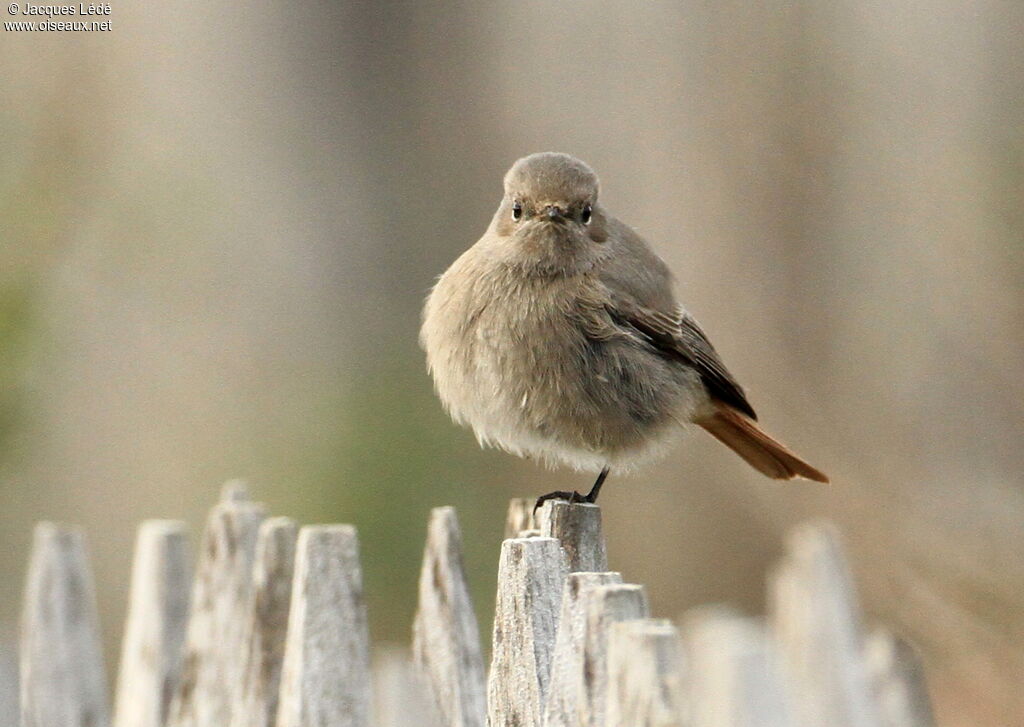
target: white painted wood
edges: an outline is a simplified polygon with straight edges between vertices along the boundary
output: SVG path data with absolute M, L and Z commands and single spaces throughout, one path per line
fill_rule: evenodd
M 488 727 L 539 727 L 548 687 L 562 591 L 567 574 L 565 555 L 557 540 L 543 537 L 507 539 L 503 542 L 499 564 L 497 596 L 492 645 L 492 656 L 487 693 Z
M 688 659 L 688 701 L 692 727 L 796 727 L 781 680 L 778 665 L 778 653 L 762 622 L 741 616 L 727 609 L 710 607 L 693 611 L 686 617 L 685 628 L 686 651 Z
M 570 503 L 559 500 L 547 500 L 537 512 L 537 526 L 542 536 L 558 539 L 566 553 L 569 572 L 607 572 L 607 562 L 606 547 L 602 529 L 601 510 L 596 504 L 582 503 Z
M 232 714 L 232 727 L 274 727 L 277 712 L 281 672 L 291 597 L 298 527 L 291 518 L 275 517 L 264 521 L 259 528 L 253 570 L 253 588 L 239 615 L 244 624 L 241 678 L 235 690 Z
M 464 571 L 461 534 L 454 508 L 440 507 L 431 512 L 419 584 L 419 603 L 413 627 L 413 653 L 417 664 L 421 670 L 445 725 L 452 727 L 484 727 L 486 720 L 486 695 L 484 666 L 478 626 Z
M 784 674 L 795 716 L 803 725 L 829 725 L 833 727 L 879 727 L 880 720 L 863 659 L 863 640 L 855 591 L 835 529 L 831 525 L 811 523 L 794 528 L 787 540 L 787 555 L 771 579 L 769 597 L 772 624 L 781 652 Z
M 676 627 L 666 620 L 641 619 L 623 621 L 611 624 L 608 637 L 608 664 L 606 724 L 612 727 L 619 725 L 634 727 L 684 727 L 684 668 L 680 636 Z
M 263 506 L 248 501 L 243 484 L 231 481 L 224 488 L 221 501 L 210 512 L 203 536 L 192 594 L 182 678 L 171 704 L 168 722 L 169 727 L 224 727 L 230 724 L 233 694 L 242 676 L 246 624 L 240 616 L 250 597 L 252 586 L 252 571 L 258 530 L 265 517 Z
M 442 720 L 435 705 L 435 701 L 420 669 L 414 664 L 411 652 L 404 648 L 391 645 L 374 648 L 372 663 L 374 699 L 373 703 L 374 727 L 444 727 L 452 723 Z
M 578 572 L 569 574 L 563 592 L 559 621 L 552 661 L 551 681 L 545 703 L 542 722 L 547 727 L 569 727 L 577 723 L 583 667 L 583 648 L 588 594 L 595 586 L 622 583 L 621 575 L 616 572 L 604 572 L 596 573 Z
M 867 668 L 871 677 L 883 725 L 887 727 L 932 727 L 935 723 L 924 675 L 924 671 L 918 655 L 911 645 L 884 628 L 875 628 L 868 637 L 865 653 Z
M 368 727 L 371 696 L 369 642 L 357 533 L 351 525 L 303 526 L 299 535 L 287 638 L 282 675 L 277 727 Z
M 79 529 L 43 521 L 35 529 L 23 604 L 20 662 L 21 727 L 105 727 L 109 724 L 106 682 L 102 657 L 95 594 L 84 535 Z
M 180 683 L 185 637 L 188 620 L 192 574 L 191 554 L 185 523 L 171 520 L 146 520 L 138 529 L 118 676 L 114 723 L 115 727 L 163 727 L 167 718 L 171 698 Z

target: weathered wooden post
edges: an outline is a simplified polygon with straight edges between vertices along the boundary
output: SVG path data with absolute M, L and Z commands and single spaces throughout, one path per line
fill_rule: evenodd
M 606 724 L 610 727 L 624 726 L 635 727 L 682 727 L 686 722 L 684 714 L 684 674 L 681 642 L 678 630 L 667 620 L 641 619 L 622 621 L 611 625 L 608 638 L 608 675 Z
M 478 627 L 464 571 L 461 535 L 454 508 L 442 507 L 432 510 L 419 583 L 419 603 L 413 630 L 413 652 L 415 660 L 429 686 L 434 701 L 446 727 L 484 727 L 486 720 L 486 696 L 484 667 Z
M 235 688 L 242 678 L 244 625 L 239 615 L 250 597 L 252 585 L 252 570 L 258 529 L 265 516 L 263 507 L 250 501 L 244 485 L 238 482 L 228 482 L 223 489 L 221 501 L 211 510 L 203 537 L 192 595 L 184 664 L 181 681 L 172 701 L 168 723 L 169 727 L 223 727 L 230 724 L 232 700 Z
M 172 698 L 181 678 L 183 650 L 188 619 L 192 572 L 191 557 L 185 523 L 171 520 L 147 520 L 140 525 L 137 536 L 118 678 L 114 727 L 164 727 Z
M 407 649 L 393 646 L 382 646 L 374 649 L 372 661 L 373 701 L 373 727 L 448 727 L 453 723 L 442 720 L 421 669 L 413 661 L 412 655 Z
M 605 727 L 606 696 L 608 672 L 608 634 L 611 624 L 623 621 L 649 617 L 649 609 L 644 586 L 633 584 L 609 584 L 595 587 L 587 597 L 583 638 L 583 668 L 581 676 L 579 711 L 579 724 L 583 727 Z
M 689 680 L 688 699 L 692 727 L 796 727 L 802 724 L 795 721 L 789 708 L 778 668 L 778 655 L 763 624 L 753 619 L 741 616 L 725 608 L 710 607 L 694 610 L 686 617 L 685 636 Z
M 543 714 L 543 726 L 548 727 L 571 727 L 578 722 L 580 691 L 584 667 L 583 654 L 588 594 L 595 586 L 622 583 L 621 574 L 614 572 L 588 573 L 578 572 L 569 574 L 564 587 L 555 645 L 552 660 L 552 674 Z
M 371 694 L 370 679 L 369 639 L 356 529 L 349 525 L 303 526 L 299 534 L 289 620 L 282 675 L 277 727 L 368 727 Z
M 507 512 L 504 533 L 504 539 L 523 537 L 524 531 L 531 531 L 537 528 L 534 516 L 534 510 L 535 500 L 524 498 L 511 498 Z
M 21 727 L 105 727 L 109 724 L 106 682 L 102 658 L 94 587 L 83 533 L 76 528 L 45 522 L 36 525 L 23 602 L 20 662 Z
M 275 517 L 265 520 L 260 526 L 256 545 L 252 590 L 239 615 L 244 624 L 241 678 L 236 688 L 232 709 L 232 727 L 273 727 L 276 720 L 280 687 L 280 678 L 291 598 L 298 527 L 291 518 Z
M 788 554 L 772 577 L 769 595 L 772 623 L 781 652 L 785 678 L 795 716 L 801 724 L 837 727 L 879 727 L 880 720 L 863 659 L 864 644 L 854 589 L 835 530 L 830 524 L 811 524 L 797 526 L 787 540 Z
M 602 530 L 601 510 L 598 505 L 586 503 L 570 503 L 559 500 L 549 500 L 544 503 L 537 513 L 537 525 L 541 535 L 558 539 L 566 553 L 569 572 L 603 572 L 608 570 L 605 541 Z
M 699 609 L 686 616 L 682 650 L 675 626 L 649 617 L 645 590 L 613 572 L 577 570 L 607 565 L 598 507 L 550 501 L 532 518 L 532 501 L 513 501 L 506 528 L 518 535 L 501 545 L 490 674 L 485 679 L 479 634 L 464 571 L 460 530 L 453 507 L 432 510 L 419 583 L 419 604 L 413 630 L 413 650 L 379 650 L 373 665 L 378 690 L 372 694 L 369 644 L 357 534 L 348 524 L 298 528 L 289 518 L 267 518 L 238 483 L 229 483 L 209 516 L 190 600 L 188 548 L 182 523 L 148 520 L 139 528 L 122 652 L 114 727 L 370 727 L 372 695 L 379 727 L 934 727 L 920 662 L 912 649 L 883 628 L 863 637 L 853 586 L 833 527 L 809 523 L 793 530 L 786 556 L 770 580 L 770 624 L 720 608 Z M 21 727 L 108 727 L 108 714 L 94 593 L 81 532 L 44 522 L 37 526 L 25 591 L 21 653 Z
M 488 727 L 540 727 L 541 714 L 548 687 L 562 590 L 567 574 L 565 555 L 557 540 L 545 537 L 507 539 L 503 542 L 499 564 L 496 608 L 493 631 L 491 666 L 487 685 Z
M 895 636 L 885 628 L 880 627 L 873 630 L 868 639 L 865 651 L 865 658 L 872 681 L 883 725 L 887 727 L 933 727 L 934 720 L 922 665 L 916 651 L 905 641 Z

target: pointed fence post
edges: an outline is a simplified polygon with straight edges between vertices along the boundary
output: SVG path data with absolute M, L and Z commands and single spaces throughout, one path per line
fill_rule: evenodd
M 607 562 L 606 547 L 602 529 L 601 509 L 596 504 L 582 503 L 570 503 L 559 500 L 547 500 L 537 512 L 537 525 L 542 536 L 557 538 L 566 552 L 570 572 L 607 572 Z
M 428 685 L 438 709 L 447 727 L 484 727 L 486 720 L 486 694 L 484 666 L 478 626 L 466 579 L 463 562 L 461 534 L 454 507 L 432 509 L 419 583 L 419 604 L 414 623 L 413 650 L 414 658 Z
M 588 595 L 596 586 L 622 583 L 621 575 L 616 572 L 589 573 L 579 572 L 569 574 L 564 587 L 557 633 L 552 660 L 552 674 L 543 714 L 543 727 L 572 727 L 578 723 L 580 692 L 584 662 L 583 654 Z
M 883 725 L 887 727 L 933 727 L 935 723 L 924 675 L 924 670 L 917 653 L 910 644 L 883 628 L 876 628 L 869 636 L 865 651 L 867 667 L 872 679 Z
M 230 723 L 233 694 L 242 677 L 245 632 L 243 620 L 239 616 L 250 597 L 252 586 L 252 572 L 258 528 L 266 516 L 263 507 L 250 501 L 243 483 L 232 481 L 224 486 L 220 502 L 211 510 L 203 537 L 193 588 L 182 678 L 171 704 L 168 727 L 224 727 Z
M 35 529 L 23 604 L 20 663 L 21 677 L 20 687 L 22 727 L 105 727 L 109 724 L 106 682 L 102 658 L 95 593 L 84 536 L 79 529 L 43 521 Z
M 357 533 L 352 525 L 303 526 L 299 534 L 287 637 L 282 675 L 277 727 L 368 727 L 371 696 L 369 642 Z
M 692 611 L 687 615 L 684 629 L 690 686 L 688 691 L 692 727 L 797 727 L 800 723 L 796 722 L 788 705 L 778 666 L 778 655 L 763 623 L 741 616 L 726 608 L 706 607 Z
M 188 619 L 192 569 L 186 526 L 183 522 L 170 520 L 146 520 L 138 529 L 118 679 L 114 727 L 164 727 L 172 698 L 181 678 L 183 650 Z
M 266 519 L 260 526 L 256 545 L 252 591 L 239 616 L 244 624 L 242 677 L 237 686 L 232 711 L 232 727 L 273 727 L 277 714 L 280 680 L 289 612 L 298 528 L 294 520 L 286 517 L 275 517 Z
M 535 500 L 524 498 L 512 498 L 509 503 L 506 519 L 504 534 L 505 539 L 524 537 L 522 533 L 536 529 L 536 524 L 534 516 L 534 510 Z
M 610 726 L 627 725 L 631 727 L 682 727 L 686 723 L 684 715 L 683 668 L 682 647 L 678 629 L 667 620 L 641 619 L 622 621 L 611 625 L 608 638 L 608 676 L 606 724 Z
M 431 514 L 419 585 L 419 605 L 414 626 L 415 663 L 407 650 L 381 650 L 375 658 L 377 727 L 814 727 L 935 727 L 920 662 L 910 646 L 882 628 L 864 638 L 855 593 L 835 529 L 827 524 L 806 524 L 791 531 L 786 556 L 769 580 L 770 626 L 722 608 L 700 609 L 686 616 L 683 649 L 671 623 L 649 619 L 645 591 L 615 573 L 574 570 L 607 564 L 598 507 L 549 501 L 532 521 L 532 501 L 512 502 L 506 528 L 520 536 L 502 542 L 490 672 L 485 681 L 479 636 L 462 562 L 461 537 L 454 508 L 436 508 Z M 188 547 L 182 523 L 148 520 L 139 528 L 122 652 L 114 727 L 370 727 L 371 713 L 369 642 L 356 530 L 344 525 L 298 528 L 287 518 L 268 519 L 239 483 L 229 483 L 209 517 L 190 600 Z M 42 522 L 37 528 L 25 589 L 21 651 L 21 727 L 107 727 L 109 721 L 94 592 L 84 540 L 79 530 Z
M 492 645 L 492 658 L 487 688 L 488 727 L 539 727 L 550 678 L 551 664 L 563 585 L 567 575 L 565 555 L 557 540 L 544 537 L 506 539 L 502 545 L 498 575 L 498 583 Z
M 796 527 L 787 539 L 788 553 L 772 577 L 769 595 L 772 623 L 778 642 L 791 702 L 796 718 L 804 724 L 837 727 L 880 727 L 879 717 L 863 658 L 864 643 L 854 587 L 835 529 L 832 525 L 811 523 Z

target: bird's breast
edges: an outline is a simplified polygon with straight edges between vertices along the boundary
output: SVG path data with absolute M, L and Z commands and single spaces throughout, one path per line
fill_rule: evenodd
M 681 372 L 629 336 L 595 336 L 587 320 L 600 303 L 600 288 L 584 276 L 556 279 L 524 279 L 499 270 L 456 289 L 442 279 L 433 295 L 441 299 L 429 302 L 424 328 L 434 330 L 434 344 L 427 340 L 428 357 L 438 391 L 455 419 L 472 426 L 480 439 L 516 451 L 532 449 L 523 442 L 545 442 L 587 451 L 608 451 L 635 446 L 650 430 L 667 424 L 682 392 Z

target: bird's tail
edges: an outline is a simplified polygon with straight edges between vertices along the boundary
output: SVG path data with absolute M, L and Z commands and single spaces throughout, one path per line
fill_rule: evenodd
M 714 414 L 696 422 L 716 438 L 730 448 L 757 470 L 772 479 L 791 479 L 799 476 L 816 482 L 829 483 L 828 476 L 801 459 L 785 446 L 760 429 L 756 422 L 733 408 L 719 404 Z

